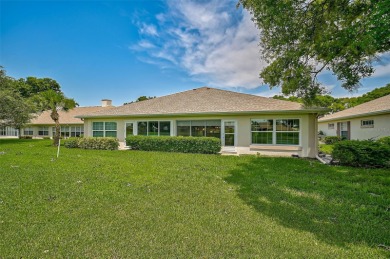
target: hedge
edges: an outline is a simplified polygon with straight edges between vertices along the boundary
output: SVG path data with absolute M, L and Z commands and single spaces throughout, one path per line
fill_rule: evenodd
M 390 167 L 390 145 L 384 144 L 378 141 L 362 140 L 347 140 L 336 143 L 333 148 L 332 154 L 333 160 L 338 160 L 341 165 L 345 165 L 359 167 Z
M 107 150 L 117 150 L 119 146 L 119 142 L 117 138 L 103 137 L 96 138 L 92 137 L 84 137 L 82 138 L 70 138 L 64 141 L 64 146 L 68 148 L 77 148 L 88 149 Z
M 383 137 L 379 139 L 378 138 L 378 142 L 382 143 L 383 144 L 389 145 L 390 147 L 390 136 L 385 136 L 387 137 Z
M 155 151 L 173 152 L 190 153 L 217 154 L 221 149 L 221 143 L 220 139 L 212 137 L 181 137 L 159 136 L 131 136 L 126 139 L 126 143 L 132 150 Z
M 341 141 L 342 139 L 341 137 L 337 136 L 326 136 L 324 140 L 325 144 L 331 145 Z

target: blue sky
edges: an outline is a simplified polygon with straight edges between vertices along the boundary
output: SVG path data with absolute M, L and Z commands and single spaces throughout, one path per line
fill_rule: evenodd
M 260 69 L 267 64 L 259 56 L 258 37 L 259 33 L 247 12 L 241 8 L 236 8 L 236 1 L 183 1 L 177 0 L 165 1 L 20 1 L 0 0 L 0 63 L 6 70 L 8 75 L 17 78 L 24 78 L 28 76 L 47 77 L 57 80 L 68 97 L 75 98 L 81 106 L 99 105 L 102 98 L 110 98 L 116 106 L 134 100 L 140 96 L 160 96 L 207 85 L 213 87 L 265 96 L 272 96 L 280 92 L 279 88 L 269 89 L 258 76 Z M 362 85 L 358 92 L 351 93 L 340 88 L 340 84 L 330 73 L 321 75 L 321 80 L 334 96 L 356 96 L 390 83 L 390 54 L 388 53 L 375 65 L 376 72 L 369 78 L 362 80 Z

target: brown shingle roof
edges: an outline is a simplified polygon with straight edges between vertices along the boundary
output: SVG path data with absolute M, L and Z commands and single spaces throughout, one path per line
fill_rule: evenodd
M 261 111 L 300 111 L 304 112 L 306 111 L 301 104 L 293 102 L 286 101 L 246 94 L 206 87 L 202 87 L 195 89 L 186 91 L 153 99 L 132 103 L 114 108 L 109 110 L 103 110 L 92 113 L 86 113 L 79 117 L 126 116 L 156 115 L 181 114 L 200 114 L 205 113 L 209 114 L 216 113 L 254 112 Z
M 89 106 L 91 107 L 77 107 L 73 109 L 66 112 L 64 111 L 59 111 L 59 118 L 60 124 L 83 124 L 84 122 L 79 118 L 75 118 L 75 116 L 87 113 L 90 113 L 95 112 L 101 110 L 107 110 L 112 108 L 114 107 Z M 39 125 L 54 124 L 54 122 L 51 118 L 50 115 L 51 111 L 44 111 L 35 118 L 30 121 L 29 125 L 36 124 L 34 125 Z
M 320 119 L 319 118 L 319 122 L 326 121 L 341 119 L 344 119 L 354 117 L 359 117 L 376 114 L 385 113 L 390 113 L 390 95 L 388 95 L 383 97 L 367 102 L 351 108 L 326 116 Z

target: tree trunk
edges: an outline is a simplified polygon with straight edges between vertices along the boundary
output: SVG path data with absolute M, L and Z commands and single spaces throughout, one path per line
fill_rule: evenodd
M 53 111 L 52 109 L 51 117 L 55 123 L 55 135 L 53 137 L 53 144 L 54 146 L 58 146 L 59 145 L 60 135 L 60 128 L 59 119 L 59 115 L 56 109 L 54 109 Z

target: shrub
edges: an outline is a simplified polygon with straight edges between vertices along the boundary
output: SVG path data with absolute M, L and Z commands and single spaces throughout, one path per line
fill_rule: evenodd
M 65 147 L 70 148 L 94 149 L 101 150 L 117 150 L 119 146 L 119 142 L 118 139 L 114 138 L 107 137 L 103 138 L 104 137 L 97 138 L 91 137 L 87 137 L 85 138 L 70 138 L 66 140 L 65 139 L 64 145 Z
M 64 142 L 64 146 L 67 148 L 79 148 L 79 138 L 68 138 L 70 139 L 66 139 Z
M 390 167 L 390 146 L 382 143 L 366 140 L 348 140 L 346 141 L 339 142 L 334 145 L 332 153 L 333 158 L 339 161 L 341 165 L 346 165 L 358 167 Z
M 32 136 L 19 136 L 19 139 L 32 139 Z
M 341 137 L 337 136 L 326 136 L 325 139 L 325 144 L 331 145 L 341 141 L 342 140 Z
M 379 141 L 377 142 L 390 146 L 390 136 L 385 136 L 387 137 L 383 137 L 377 140 Z
M 129 145 L 133 150 L 156 151 L 173 152 L 192 153 L 215 154 L 219 152 L 221 148 L 221 144 L 220 139 L 216 138 L 208 137 L 188 137 L 152 136 L 131 136 L 125 140 L 128 147 Z

